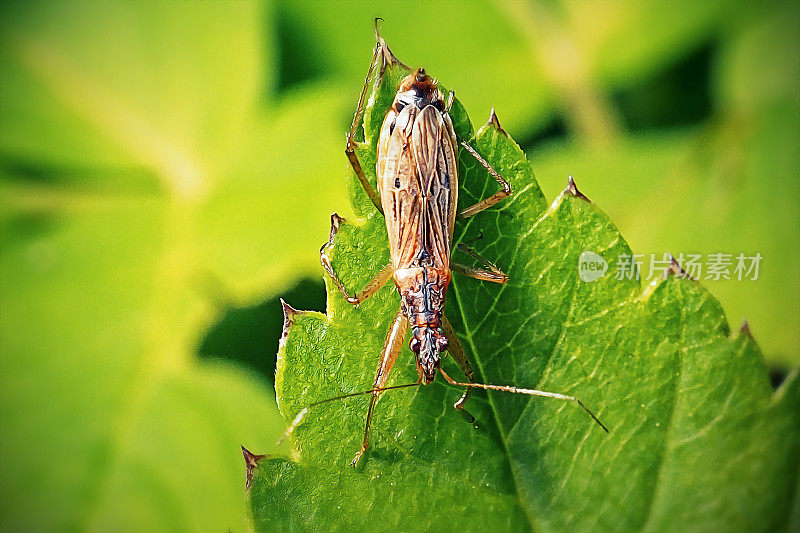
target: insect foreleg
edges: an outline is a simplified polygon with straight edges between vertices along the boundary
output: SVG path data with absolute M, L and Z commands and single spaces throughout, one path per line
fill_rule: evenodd
M 509 183 L 496 171 L 489 164 L 476 150 L 464 141 L 459 141 L 462 146 L 489 172 L 502 187 L 503 189 L 490 197 L 480 201 L 469 207 L 463 210 L 459 214 L 459 218 L 466 218 L 475 214 L 497 203 L 511 195 L 512 191 Z
M 453 357 L 462 371 L 470 382 L 474 382 L 474 372 L 469 362 L 461 344 L 452 326 L 447 318 L 443 314 L 442 319 L 442 329 L 448 340 L 448 351 Z M 471 424 L 475 419 L 471 414 L 464 410 L 464 405 L 471 393 L 471 388 L 466 388 L 460 399 L 454 403 L 454 407 L 465 416 L 465 417 Z
M 399 310 L 387 334 L 382 353 L 381 360 L 378 366 L 373 386 L 373 390 L 367 415 L 363 439 L 361 447 L 352 460 L 351 464 L 355 467 L 368 446 L 371 421 L 374 410 L 375 403 L 379 394 L 383 389 L 390 372 L 395 363 L 398 356 L 401 351 L 403 342 L 407 331 L 409 322 L 407 317 Z
M 577 398 L 563 394 L 523 388 L 511 386 L 475 383 L 467 383 L 459 382 L 453 379 L 440 368 L 440 372 L 447 381 L 452 384 L 465 387 L 478 388 L 514 393 L 553 398 L 573 402 L 580 406 L 603 430 L 609 433 L 608 428 Z
M 377 18 L 375 22 L 376 28 L 376 44 L 365 81 L 359 99 L 356 110 L 350 130 L 347 136 L 347 142 L 345 152 L 352 167 L 361 184 L 368 196 L 379 212 L 383 213 L 380 199 L 374 188 L 365 175 L 355 150 L 357 146 L 355 138 L 359 125 L 363 117 L 366 100 L 366 95 L 371 78 L 379 61 L 384 61 L 383 54 L 384 43 L 378 34 L 377 23 Z
M 334 270 L 327 252 L 328 247 L 333 245 L 334 240 L 340 226 L 345 220 L 334 213 L 331 216 L 331 228 L 329 241 L 322 246 L 320 250 L 320 260 L 324 269 L 329 275 L 334 284 L 348 302 L 354 305 L 358 305 L 374 294 L 391 278 L 394 271 L 391 264 L 384 266 L 367 284 L 363 289 L 355 294 L 355 296 L 350 296 L 341 280 L 339 279 Z

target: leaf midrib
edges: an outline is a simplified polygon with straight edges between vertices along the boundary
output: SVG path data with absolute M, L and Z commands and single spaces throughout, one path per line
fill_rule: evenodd
M 528 398 L 525 407 L 516 421 L 506 433 L 503 429 L 498 412 L 498 408 L 491 394 L 487 394 L 494 418 L 494 422 L 497 427 L 509 467 L 515 490 L 516 502 L 522 509 L 528 521 L 528 526 L 532 531 L 543 530 L 542 524 L 532 515 L 528 506 L 524 505 L 520 497 L 520 485 L 515 466 L 511 458 L 508 445 L 508 438 L 517 426 L 525 411 L 531 404 L 532 398 Z M 470 328 L 466 314 L 464 310 L 458 284 L 454 284 L 453 292 L 464 327 L 464 336 L 470 346 L 477 367 L 482 377 L 486 376 L 481 358 L 477 357 L 478 351 L 473 339 L 473 333 L 485 322 L 508 287 L 508 283 L 502 285 L 489 310 L 474 327 Z M 570 285 L 570 297 L 567 317 L 563 323 L 558 338 L 554 343 L 543 366 L 543 373 L 539 376 L 535 388 L 539 387 L 549 364 L 565 337 L 565 332 L 571 325 L 570 319 L 575 311 L 578 282 L 577 273 Z M 531 226 L 516 242 L 517 250 L 525 238 L 531 234 L 540 223 L 547 219 L 554 211 L 553 207 L 548 207 Z M 510 203 L 517 201 L 521 195 L 531 188 L 533 184 L 528 184 L 510 199 Z M 466 234 L 469 227 L 475 219 L 471 216 L 464 228 L 462 234 Z M 563 193 L 556 201 L 556 205 L 560 205 L 559 201 L 564 198 Z M 512 267 L 516 259 L 516 252 L 512 257 Z M 485 183 L 483 192 L 485 196 L 488 185 Z M 585 436 L 581 443 L 586 441 Z
M 491 394 L 487 394 L 488 402 L 491 407 L 494 418 L 494 422 L 503 447 L 506 462 L 514 487 L 514 499 L 516 504 L 522 511 L 528 522 L 528 531 L 540 530 L 540 527 L 534 528 L 535 517 L 531 516 L 528 509 L 522 503 L 520 499 L 520 486 L 516 471 L 511 461 L 506 435 L 503 430 L 499 420 L 498 409 Z M 463 307 L 458 283 L 454 283 L 452 292 L 464 326 L 464 337 L 470 346 L 472 355 L 477 354 L 477 348 L 473 339 L 473 331 L 469 327 L 466 314 Z M 479 373 L 484 380 L 486 375 L 482 362 L 478 357 L 474 357 L 474 363 L 478 368 Z M 466 235 L 468 230 L 477 217 L 473 216 L 468 218 L 461 232 L 461 236 Z M 508 284 L 504 282 L 487 316 L 490 314 Z M 509 204 L 515 202 L 519 196 L 530 188 L 530 183 L 518 193 L 508 199 Z M 486 197 L 489 182 L 485 180 L 480 197 Z M 473 136 L 473 140 L 477 138 L 477 133 Z M 535 224 L 539 224 L 540 218 Z M 520 241 L 516 241 L 518 247 Z
M 12 34 L 13 43 L 25 60 L 25 65 L 33 75 L 39 78 L 56 98 L 132 158 L 153 171 L 174 197 L 198 202 L 208 191 L 208 178 L 207 171 L 199 157 L 185 147 L 174 142 L 152 125 L 127 108 L 125 104 L 85 77 L 50 44 Z M 114 120 L 109 120 L 104 115 L 110 115 Z
M 519 496 L 519 482 L 514 468 L 510 460 L 510 455 L 507 442 L 506 437 L 499 423 L 497 407 L 491 394 L 487 394 L 489 406 L 490 404 L 494 418 L 494 423 L 498 431 L 505 455 L 506 462 L 513 482 L 514 490 L 514 499 L 517 506 L 521 508 L 528 521 L 529 530 L 534 531 L 533 522 L 533 517 L 530 516 L 527 509 L 521 504 Z M 453 293 L 464 324 L 464 336 L 471 348 L 471 353 L 476 353 L 476 347 L 472 338 L 472 334 L 469 330 L 461 301 L 462 300 L 458 293 L 458 285 L 454 284 L 453 289 Z M 479 359 L 475 358 L 474 362 L 480 372 L 481 376 L 485 376 L 483 366 Z

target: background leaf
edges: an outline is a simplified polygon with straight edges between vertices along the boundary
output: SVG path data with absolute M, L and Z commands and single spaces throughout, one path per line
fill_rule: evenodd
M 363 465 L 354 471 L 346 466 L 360 443 L 368 397 L 358 397 L 314 408 L 295 432 L 292 459 L 263 459 L 257 467 L 250 502 L 257 530 L 281 528 L 341 530 L 365 529 L 377 523 L 387 529 L 458 529 L 569 530 L 766 530 L 788 526 L 798 467 L 800 403 L 796 373 L 774 397 L 761 355 L 748 334 L 731 338 L 720 304 L 696 282 L 671 275 L 641 291 L 638 280 L 615 276 L 618 257 L 631 251 L 607 216 L 570 187 L 548 209 L 523 153 L 505 133 L 488 123 L 471 142 L 517 191 L 509 200 L 458 225 L 455 237 L 468 240 L 509 274 L 509 283 L 499 286 L 456 277 L 446 307 L 482 382 L 515 384 L 575 395 L 594 408 L 613 430 L 606 436 L 577 407 L 562 402 L 491 392 L 470 400 L 477 422 L 469 425 L 450 406 L 461 391 L 441 383 L 385 393 L 377 404 L 370 449 Z M 286 309 L 286 323 L 279 353 L 276 387 L 280 409 L 288 424 L 310 402 L 369 388 L 386 331 L 398 307 L 398 294 L 389 285 L 356 309 L 349 305 L 329 282 L 327 315 Z M 373 210 L 363 219 L 347 221 L 336 235 L 330 258 L 347 288 L 361 287 L 388 259 L 383 217 Z M 459 158 L 462 207 L 490 194 L 498 185 L 464 152 Z M 609 263 L 608 275 L 588 284 L 579 278 L 579 256 L 590 249 Z M 412 353 L 405 347 L 389 384 L 415 382 Z M 377 103 L 364 120 L 383 113 L 396 78 L 390 73 L 369 100 Z M 372 150 L 374 129 L 366 126 L 365 152 Z M 356 182 L 352 179 L 354 203 L 363 204 Z M 458 373 L 447 360 L 447 372 Z
M 247 132 L 244 117 L 257 105 L 256 82 L 265 64 L 258 35 L 259 9 L 243 3 L 235 10 L 209 5 L 196 9 L 174 5 L 95 4 L 39 4 L 16 10 L 5 4 L 3 80 L 3 214 L 2 293 L 3 385 L 2 389 L 3 527 L 12 530 L 40 531 L 69 530 L 192 531 L 243 528 L 239 443 L 279 434 L 280 421 L 263 381 L 229 364 L 194 361 L 196 337 L 220 306 L 218 285 L 236 285 L 212 254 L 220 245 L 201 230 L 200 219 L 221 194 L 214 188 L 230 177 L 235 161 L 226 150 Z M 246 285 L 248 278 L 269 278 L 275 265 L 258 256 L 237 274 L 237 284 Z M 273 273 L 272 284 L 286 283 Z M 97 27 L 94 16 L 107 22 Z

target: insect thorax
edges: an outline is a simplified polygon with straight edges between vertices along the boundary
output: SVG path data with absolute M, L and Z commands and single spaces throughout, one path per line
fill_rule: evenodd
M 438 328 L 445 301 L 445 294 L 451 278 L 450 271 L 445 269 L 416 267 L 397 269 L 394 274 L 394 279 L 401 297 L 401 308 L 403 312 L 409 319 L 411 327 L 428 326 Z

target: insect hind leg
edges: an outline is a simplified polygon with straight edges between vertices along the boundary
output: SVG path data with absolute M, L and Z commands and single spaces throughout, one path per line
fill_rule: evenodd
M 386 382 L 400 352 L 408 327 L 408 319 L 400 310 L 392 323 L 387 335 L 373 385 L 370 389 L 363 391 L 341 395 L 312 403 L 300 411 L 284 433 L 282 438 L 276 444 L 280 445 L 300 425 L 311 408 L 330 402 L 347 398 L 369 394 L 371 395 L 369 408 L 367 414 L 361 447 L 352 460 L 351 464 L 354 468 L 369 446 L 369 436 L 374 409 L 377 398 L 380 393 L 390 390 L 419 386 L 422 381 L 390 386 L 385 386 Z
M 466 266 L 456 263 L 451 263 L 451 268 L 458 273 L 481 280 L 489 281 L 502 284 L 508 282 L 508 276 L 501 270 L 491 262 L 476 251 L 462 242 L 457 245 L 459 250 L 479 261 L 487 268 L 485 269 L 478 269 Z
M 276 446 L 281 445 L 294 431 L 302 422 L 312 408 L 323 404 L 335 401 L 368 394 L 373 394 L 398 389 L 407 388 L 420 385 L 419 381 L 414 383 L 410 383 L 379 388 L 373 388 L 363 391 L 341 395 L 329 398 L 316 402 L 311 403 L 299 412 L 284 432 L 280 439 L 277 441 Z
M 469 362 L 461 344 L 452 326 L 447 318 L 443 314 L 442 319 L 442 329 L 448 341 L 448 352 L 452 354 L 459 367 L 470 382 L 474 382 L 474 372 Z M 467 387 L 461 397 L 454 404 L 455 409 L 459 411 L 469 423 L 473 423 L 476 418 L 464 409 L 464 405 L 470 395 L 472 389 Z
M 409 324 L 408 318 L 399 310 L 387 334 L 380 363 L 377 368 L 365 424 L 364 434 L 361 447 L 352 460 L 351 465 L 356 468 L 358 462 L 365 452 L 369 444 L 369 436 L 374 409 L 379 393 L 385 389 L 385 384 L 401 350 Z
M 450 384 L 471 388 L 477 388 L 529 395 L 534 396 L 546 397 L 574 402 L 592 418 L 594 422 L 607 433 L 611 432 L 609 430 L 592 411 L 588 409 L 582 401 L 574 397 L 558 393 L 523 388 L 512 386 L 477 383 L 470 382 L 470 383 L 459 382 L 453 379 L 440 368 L 440 372 L 443 376 Z

